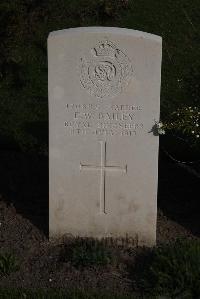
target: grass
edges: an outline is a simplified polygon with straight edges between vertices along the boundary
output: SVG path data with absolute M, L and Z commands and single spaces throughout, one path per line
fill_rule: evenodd
M 109 294 L 102 292 L 87 291 L 75 290 L 67 290 L 69 289 L 63 290 L 58 289 L 46 290 L 29 290 L 23 289 L 19 290 L 11 289 L 0 289 L 0 298 L 3 299 L 139 299 L 139 297 L 133 294 L 134 295 L 125 295 Z
M 129 271 L 132 275 L 133 279 L 137 280 L 137 285 L 140 292 L 146 296 L 149 295 L 153 296 L 164 295 L 173 299 L 185 299 L 183 298 L 192 299 L 200 298 L 200 240 L 184 240 L 178 239 L 173 244 L 169 244 L 156 247 L 151 250 L 144 250 L 142 254 L 138 255 L 135 264 L 130 266 Z
M 60 261 L 63 262 L 70 262 L 73 266 L 77 267 L 100 266 L 104 266 L 108 264 L 112 263 L 113 259 L 112 254 L 112 250 L 107 247 L 99 240 L 90 238 L 84 239 L 86 238 L 80 238 L 78 237 L 74 239 L 72 243 L 65 245 L 65 246 L 61 252 L 60 257 Z
M 95 289 L 91 290 L 85 289 L 79 289 L 78 285 L 76 289 L 59 289 L 55 288 L 43 289 L 18 289 L 0 289 L 0 298 L 11 299 L 21 299 L 25 298 L 30 299 L 34 298 L 39 299 L 65 299 L 101 299 L 105 298 L 112 299 L 140 299 L 196 299 L 200 298 L 200 240 L 177 239 L 174 243 L 165 244 L 152 248 L 140 247 L 137 254 L 133 260 L 128 260 L 125 262 L 127 269 L 127 277 L 132 280 L 132 292 L 118 295 L 117 290 L 108 291 Z M 115 255 L 114 251 L 108 252 L 104 244 L 97 240 L 93 239 L 88 239 L 78 238 L 67 245 L 61 253 L 59 262 L 70 262 L 75 268 L 79 268 L 95 266 L 104 266 L 112 262 L 112 255 Z M 12 256 L 7 259 L 9 267 L 5 267 L 5 273 L 8 274 L 14 270 L 15 260 Z
M 19 264 L 16 258 L 13 254 L 8 254 L 4 253 L 6 254 L 0 254 L 0 274 L 4 275 L 8 275 L 13 272 L 17 271 L 19 268 Z

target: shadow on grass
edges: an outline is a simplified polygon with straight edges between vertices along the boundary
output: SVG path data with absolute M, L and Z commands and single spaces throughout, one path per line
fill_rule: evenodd
M 13 143 L 6 147 L 1 147 L 0 154 L 0 171 L 1 175 L 0 186 L 0 193 L 5 201 L 9 204 L 13 204 L 16 209 L 17 213 L 30 220 L 30 221 L 47 235 L 48 235 L 48 165 L 48 159 L 47 157 L 34 154 L 27 154 L 20 152 L 17 148 L 13 148 Z
M 184 227 L 192 232 L 195 236 L 200 236 L 200 226 L 199 217 L 200 211 L 199 190 L 200 178 L 193 174 L 188 166 L 185 167 L 185 164 L 176 163 L 169 158 L 162 150 L 160 150 L 159 161 L 159 172 L 158 195 L 158 206 L 164 213 L 170 219 L 175 221 Z M 187 148 L 182 153 L 182 158 L 187 158 Z M 161 141 L 161 148 L 163 144 Z

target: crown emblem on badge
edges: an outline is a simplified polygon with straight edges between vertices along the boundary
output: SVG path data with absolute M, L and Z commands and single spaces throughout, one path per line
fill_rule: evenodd
M 114 97 L 120 93 L 127 86 L 130 81 L 133 74 L 133 70 L 131 62 L 127 55 L 123 52 L 113 43 L 111 41 L 105 40 L 106 41 L 101 41 L 89 51 L 80 60 L 80 82 L 83 88 L 91 95 L 101 99 L 106 98 Z
M 111 42 L 107 41 L 103 42 L 99 42 L 101 43 L 96 47 L 91 50 L 92 54 L 94 53 L 95 56 L 109 56 L 114 57 L 115 53 L 116 50 L 114 46 Z

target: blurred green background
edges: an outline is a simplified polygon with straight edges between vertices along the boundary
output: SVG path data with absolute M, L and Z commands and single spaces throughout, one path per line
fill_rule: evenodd
M 124 27 L 144 31 L 162 36 L 163 42 L 162 84 L 161 95 L 161 119 L 165 121 L 169 118 L 171 113 L 179 107 L 184 106 L 199 106 L 200 96 L 200 0 L 194 0 L 98 0 L 1 0 L 0 5 L 0 125 L 0 148 L 12 147 L 29 152 L 48 153 L 48 112 L 47 71 L 47 38 L 50 31 L 81 26 L 111 26 Z

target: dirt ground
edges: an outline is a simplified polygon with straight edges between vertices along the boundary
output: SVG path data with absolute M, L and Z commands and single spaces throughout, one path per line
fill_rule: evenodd
M 133 286 L 127 272 L 127 263 L 133 263 L 138 249 L 130 248 L 113 247 L 113 255 L 117 255 L 117 262 L 111 265 L 103 266 L 88 267 L 84 269 L 79 269 L 72 266 L 70 262 L 60 262 L 60 254 L 64 244 L 71 241 L 67 237 L 49 242 L 47 236 L 48 206 L 48 172 L 47 161 L 41 160 L 37 157 L 25 157 L 21 154 L 17 153 L 8 155 L 8 153 L 1 153 L 0 172 L 4 174 L 1 179 L 0 190 L 1 195 L 0 200 L 0 253 L 14 253 L 19 260 L 20 268 L 16 273 L 11 273 L 8 277 L 4 276 L 0 276 L 0 287 L 23 287 L 36 288 L 63 287 L 67 288 L 74 287 L 107 290 L 116 290 L 120 293 L 132 291 Z M 172 241 L 179 237 L 194 238 L 199 237 L 200 231 L 198 218 L 199 212 L 198 193 L 196 193 L 198 187 L 199 179 L 191 176 L 186 170 L 176 166 L 168 161 L 161 162 L 159 168 L 158 207 L 159 205 L 157 225 L 157 244 Z
M 9 206 L 1 199 L 0 206 L 0 225 L 1 233 L 0 238 L 1 248 L 1 252 L 12 252 L 16 255 L 20 262 L 20 270 L 7 277 L 1 277 L 0 286 L 13 287 L 25 287 L 36 288 L 40 287 L 44 288 L 53 287 L 75 287 L 77 286 L 85 288 L 116 289 L 121 292 L 131 290 L 131 281 L 129 281 L 126 271 L 126 262 L 134 262 L 134 257 L 136 253 L 137 249 L 119 249 L 113 248 L 113 254 L 120 254 L 120 262 L 116 265 L 100 267 L 93 267 L 82 270 L 74 268 L 70 263 L 59 262 L 59 257 L 63 244 L 70 241 L 66 238 L 49 242 L 45 235 L 27 219 L 18 214 L 13 206 Z M 174 239 L 179 236 L 188 237 L 194 237 L 191 233 L 180 225 L 164 216 L 163 213 L 159 212 L 158 219 L 157 242 L 167 242 Z

